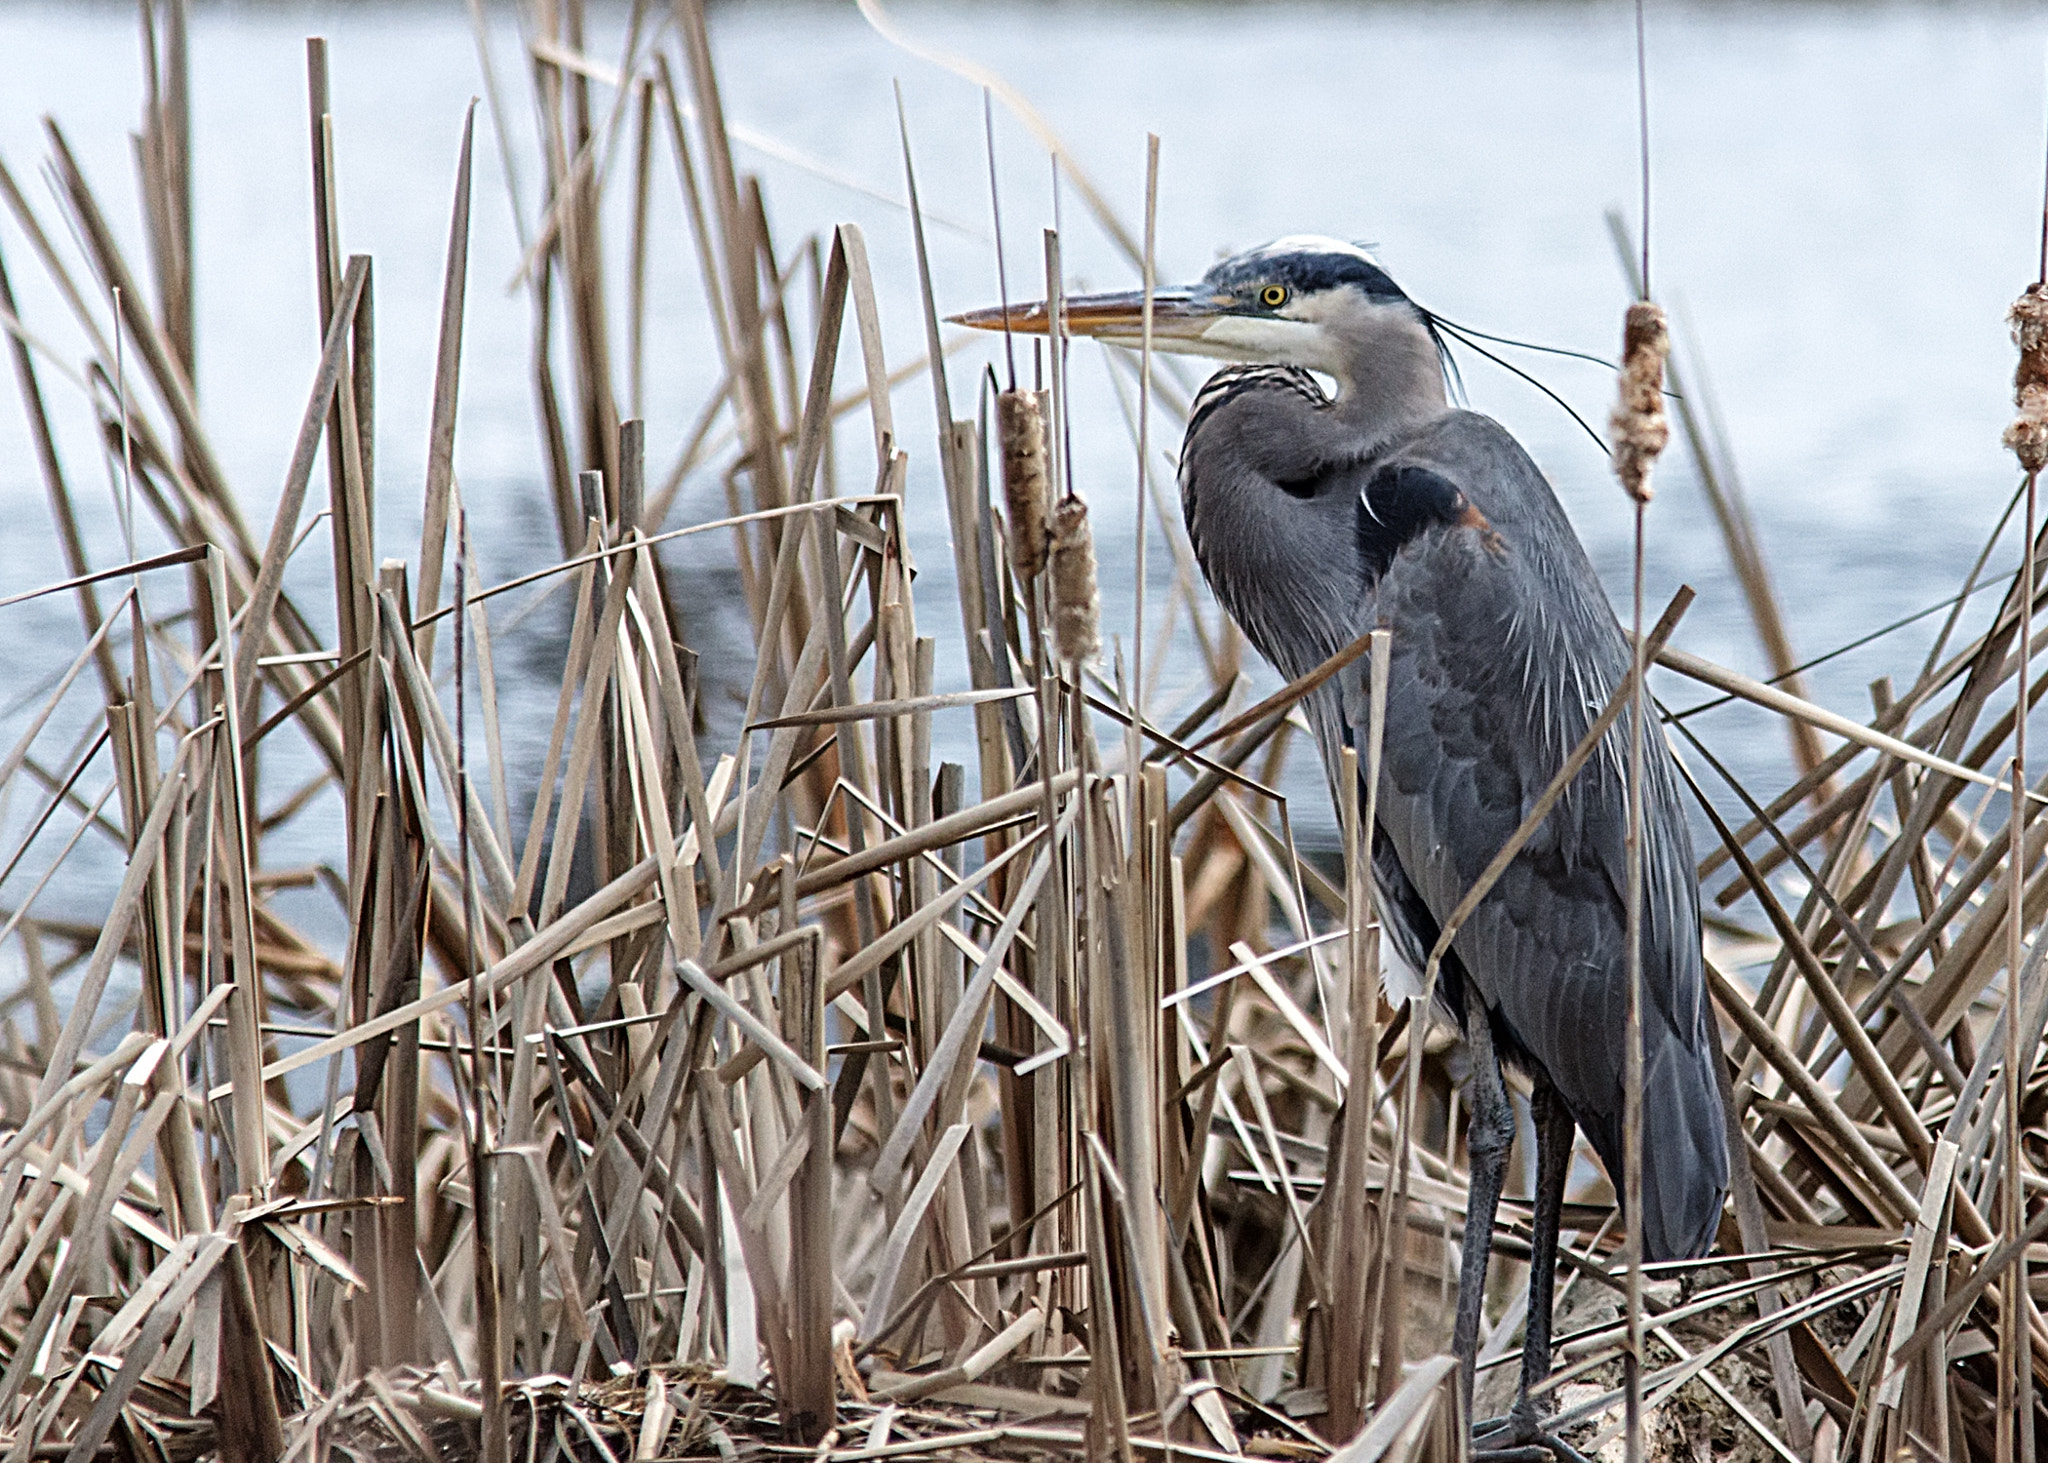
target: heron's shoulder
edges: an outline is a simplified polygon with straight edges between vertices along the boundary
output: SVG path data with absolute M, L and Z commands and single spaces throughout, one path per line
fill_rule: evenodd
M 1496 420 L 1475 412 L 1454 409 L 1384 443 L 1377 455 L 1381 466 L 1432 472 L 1455 486 L 1468 501 L 1514 543 L 1526 543 L 1546 559 L 1562 555 L 1576 571 L 1584 555 L 1568 517 L 1548 478 L 1518 440 Z
M 1448 477 L 1516 475 L 1544 482 L 1541 470 L 1515 437 L 1495 419 L 1469 410 L 1453 409 L 1389 439 L 1381 448 L 1381 458 L 1433 469 Z

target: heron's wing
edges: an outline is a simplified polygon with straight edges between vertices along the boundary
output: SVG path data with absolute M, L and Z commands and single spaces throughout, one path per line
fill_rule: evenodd
M 1434 921 L 1445 919 L 1516 828 L 1627 673 L 1628 647 L 1591 567 L 1540 472 L 1502 428 L 1484 418 L 1460 412 L 1359 472 L 1366 507 L 1455 495 L 1464 506 L 1402 539 L 1367 594 L 1372 614 L 1392 632 L 1392 667 L 1379 799 L 1380 831 Z M 1625 715 L 1453 942 L 1457 964 L 1495 1012 L 1510 1042 L 1540 1064 L 1619 1179 L 1627 998 L 1625 899 L 1629 721 Z M 1646 1141 L 1664 1178 L 1646 1188 L 1645 1242 L 1654 1254 L 1690 1254 L 1710 1238 L 1727 1172 L 1711 1022 L 1705 1007 L 1691 851 L 1668 750 L 1653 726 L 1646 741 L 1643 937 Z M 1363 666 L 1348 674 L 1338 699 L 1345 731 L 1362 747 L 1368 710 Z M 1361 553 L 1381 526 L 1369 512 L 1360 517 Z

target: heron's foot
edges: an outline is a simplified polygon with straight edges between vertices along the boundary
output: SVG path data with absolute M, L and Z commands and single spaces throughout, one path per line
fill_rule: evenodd
M 1525 1397 L 1519 1400 L 1507 1416 L 1482 1421 L 1474 1426 L 1472 1463 L 1590 1463 L 1589 1459 L 1552 1430 L 1535 1404 Z

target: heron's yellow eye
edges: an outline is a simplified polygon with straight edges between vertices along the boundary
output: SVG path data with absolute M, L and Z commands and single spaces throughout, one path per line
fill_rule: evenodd
M 1283 285 L 1269 284 L 1260 291 L 1259 299 L 1262 305 L 1270 309 L 1276 309 L 1285 303 L 1288 297 L 1288 291 Z

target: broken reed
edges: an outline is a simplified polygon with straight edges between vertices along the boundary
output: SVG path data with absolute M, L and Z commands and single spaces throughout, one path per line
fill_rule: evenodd
M 398 490 L 375 461 L 374 271 L 348 252 L 322 46 L 308 48 L 322 349 L 278 511 L 258 530 L 215 459 L 194 390 L 186 16 L 176 0 L 142 10 L 152 60 L 141 153 L 147 269 L 130 262 L 56 123 L 49 130 L 57 209 L 38 209 L 0 168 L 0 203 L 68 304 L 98 374 L 83 402 L 166 548 L 131 566 L 88 558 L 33 326 L 8 340 L 82 626 L 77 655 L 0 766 L 0 782 L 36 812 L 7 853 L 3 938 L 27 972 L 0 1055 L 0 1440 L 11 1458 L 459 1449 L 705 1457 L 782 1435 L 842 1453 L 1318 1453 L 1359 1433 L 1346 1458 L 1454 1457 L 1465 1444 L 1438 1322 L 1465 1186 L 1443 1039 L 1375 1001 L 1374 947 L 1343 940 L 1369 899 L 1355 858 L 1341 879 L 1297 855 L 1278 782 L 1306 746 L 1293 702 L 1365 652 L 1241 711 L 1241 642 L 1205 598 L 1176 514 L 1159 515 L 1174 569 L 1151 678 L 1192 689 L 1144 708 L 1133 765 L 1099 728 L 1137 716 L 1058 635 L 1041 651 L 1032 581 L 1051 532 L 1010 490 L 1052 477 L 1006 399 L 994 444 L 954 412 L 927 287 L 927 361 L 890 371 L 862 232 L 774 239 L 760 183 L 735 166 L 701 10 L 634 11 L 615 70 L 588 55 L 580 5 L 536 7 L 526 20 L 546 185 L 527 215 L 535 393 L 561 561 L 499 584 L 463 538 L 454 442 L 471 222 L 469 128 L 460 134 L 441 320 L 381 323 L 439 337 L 420 557 L 373 562 L 372 512 Z M 1648 1276 L 1644 1385 L 1653 1448 L 1671 1446 L 1681 1389 L 1779 1458 L 1808 1434 L 1838 1455 L 1996 1455 L 1999 1342 L 2048 1378 L 2048 1352 L 2009 1195 L 2040 1182 L 2046 1135 L 1988 1093 L 2040 1090 L 2042 829 L 1999 796 L 2032 602 L 2017 582 L 1974 636 L 1959 609 L 1863 724 L 1666 647 L 1661 665 L 1781 715 L 1815 753 L 1774 797 L 1720 787 L 1707 815 L 1727 839 L 1703 860 L 1738 1152 L 1721 1258 Z M 699 732 L 710 687 L 666 590 L 660 542 L 683 532 L 731 542 L 756 648 L 737 740 Z M 613 383 L 643 380 L 645 271 L 669 264 L 702 278 L 724 382 L 696 423 L 639 424 Z M 567 583 L 570 622 L 545 755 L 507 757 L 498 636 L 535 584 Z M 286 918 L 283 814 L 320 800 L 340 810 L 345 842 L 323 861 L 350 936 L 327 949 Z M 1621 1320 L 1563 1333 L 1554 1392 L 1583 1443 L 1618 1426 Z M 1565 1295 L 1616 1284 L 1621 1228 L 1602 1181 L 1574 1192 Z M 126 872 L 95 928 L 36 911 L 82 841 L 112 838 Z M 919 597 L 904 536 L 906 498 L 937 491 L 952 529 L 956 602 Z M 295 603 L 282 572 L 324 487 L 332 616 Z M 935 472 L 914 476 L 890 392 L 923 373 L 941 408 Z M 624 303 L 602 266 L 603 192 L 622 178 L 636 191 Z M 695 258 L 663 260 L 640 200 L 661 186 L 682 197 Z M 1730 554 L 1773 604 L 1739 495 L 1723 495 Z M 681 486 L 724 481 L 727 516 L 670 529 Z M 289 788 L 267 749 L 286 736 L 313 748 L 319 779 Z M 934 761 L 936 719 L 972 727 L 972 767 Z M 958 617 L 964 663 L 946 666 L 922 613 Z M 90 702 L 106 734 L 69 746 L 52 729 Z M 503 76 L 486 72 L 487 128 L 512 127 Z M 1504 1299 L 1527 1215 L 1508 1201 Z M 1722 969 L 1740 942 L 1762 974 L 1753 989 Z M 1512 1331 L 1495 1331 L 1483 1374 L 1512 1357 Z M 117 333 L 89 304 L 121 292 Z

